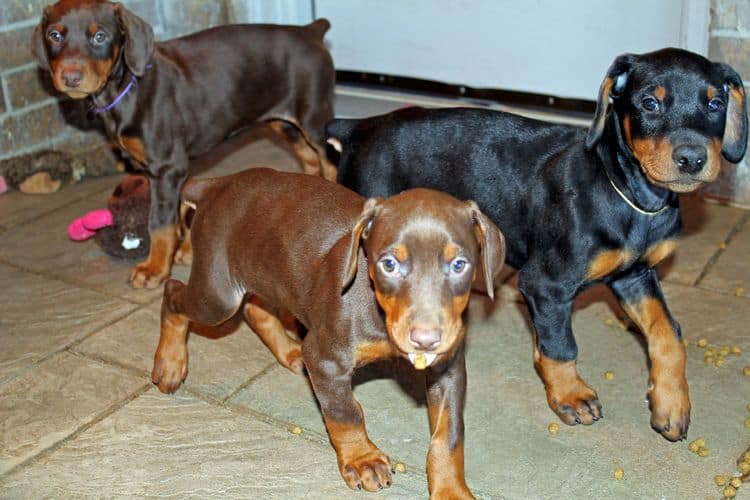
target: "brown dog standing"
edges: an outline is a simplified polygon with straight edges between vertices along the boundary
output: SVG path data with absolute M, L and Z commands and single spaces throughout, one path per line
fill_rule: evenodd
M 355 368 L 377 360 L 400 357 L 409 359 L 417 369 L 427 369 L 427 396 L 432 437 L 427 461 L 429 487 L 433 498 L 471 498 L 463 474 L 463 410 L 466 380 L 463 347 L 464 329 L 462 316 L 468 302 L 472 282 L 477 276 L 492 296 L 493 281 L 504 261 L 504 237 L 472 202 L 463 202 L 435 191 L 415 189 L 384 200 L 364 198 L 340 186 L 320 178 L 254 168 L 225 178 L 188 182 L 183 192 L 184 200 L 197 206 L 191 233 L 195 252 L 190 282 L 167 281 L 162 308 L 161 336 L 151 377 L 162 392 L 175 392 L 187 375 L 187 335 L 189 321 L 210 325 L 221 324 L 242 307 L 248 322 L 284 366 L 301 373 L 303 358 L 336 453 L 340 471 L 349 488 L 375 491 L 391 484 L 391 465 L 387 456 L 368 439 L 362 410 L 352 393 L 351 379 Z M 262 298 L 264 304 L 289 310 L 308 330 L 303 342 L 288 335 L 278 319 L 267 310 L 245 300 L 252 294 Z
M 90 98 L 95 112 L 103 118 L 107 134 L 117 147 L 150 175 L 151 203 L 149 226 L 151 245 L 148 260 L 136 265 L 129 282 L 136 288 L 154 288 L 169 275 L 178 240 L 177 225 L 180 189 L 188 175 L 188 159 L 208 151 L 234 132 L 257 121 L 270 121 L 273 129 L 287 136 L 307 173 L 335 175 L 335 169 L 325 159 L 322 137 L 324 124 L 332 117 L 333 93 L 335 74 L 331 58 L 322 40 L 330 24 L 324 19 L 303 27 L 263 25 L 232 25 L 216 28 L 156 44 L 151 26 L 119 4 L 94 0 L 61 0 L 46 8 L 33 37 L 33 49 L 41 67 L 50 71 L 55 88 L 75 99 Z M 187 242 L 180 253 L 182 260 L 190 261 L 190 248 Z

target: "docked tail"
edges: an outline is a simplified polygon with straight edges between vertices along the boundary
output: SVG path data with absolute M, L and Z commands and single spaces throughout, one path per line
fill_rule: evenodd
M 320 18 L 305 26 L 305 28 L 313 34 L 318 39 L 322 40 L 327 31 L 330 29 L 330 22 L 324 18 Z
M 339 154 L 342 152 L 344 144 L 346 144 L 350 140 L 351 134 L 359 120 L 355 119 L 336 119 L 329 121 L 325 128 L 325 132 L 326 142 L 332 146 Z
M 212 191 L 212 188 L 221 185 L 222 178 L 216 178 L 202 179 L 190 178 L 184 185 L 181 191 L 181 199 L 182 203 L 195 209 L 197 205 L 201 203 L 205 199 L 208 192 Z

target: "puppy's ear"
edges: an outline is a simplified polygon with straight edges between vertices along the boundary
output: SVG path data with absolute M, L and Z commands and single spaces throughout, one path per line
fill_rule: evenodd
M 344 279 L 342 285 L 342 290 L 346 290 L 350 285 L 356 276 L 358 255 L 361 240 L 368 237 L 371 227 L 373 221 L 380 209 L 379 204 L 381 200 L 377 198 L 370 198 L 365 203 L 361 213 L 352 231 L 348 255 L 346 262 Z
M 625 89 L 630 71 L 633 63 L 637 56 L 632 54 L 624 54 L 617 57 L 611 65 L 600 87 L 595 115 L 591 126 L 586 137 L 585 146 L 586 150 L 591 150 L 599 141 L 603 134 L 607 117 L 611 109 L 613 99 L 619 97 Z
M 119 22 L 124 38 L 124 57 L 127 65 L 131 72 L 137 76 L 143 75 L 154 51 L 154 37 L 153 28 L 146 22 L 118 3 L 114 7 L 116 16 Z
M 729 162 L 736 163 L 742 159 L 746 151 L 748 135 L 748 120 L 744 87 L 743 83 L 738 73 L 729 65 L 721 63 L 715 63 L 715 67 L 721 72 L 724 82 L 724 88 L 727 95 L 725 128 L 723 138 L 722 154 Z
M 486 288 L 488 294 L 491 299 L 494 299 L 494 279 L 499 273 L 503 266 L 505 259 L 505 253 L 506 249 L 504 236 L 494 223 L 482 213 L 474 201 L 467 201 L 471 218 L 474 224 L 475 234 L 480 246 L 482 257 L 482 265 Z
M 43 69 L 47 71 L 51 71 L 45 40 L 45 32 L 47 24 L 48 14 L 52 6 L 46 6 L 39 23 L 34 30 L 32 37 L 32 52 L 37 61 L 38 65 Z

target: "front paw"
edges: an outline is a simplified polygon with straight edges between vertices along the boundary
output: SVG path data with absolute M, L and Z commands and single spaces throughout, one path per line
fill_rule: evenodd
M 374 446 L 373 448 L 356 455 L 345 458 L 339 457 L 339 463 L 340 473 L 347 484 L 351 489 L 360 490 L 364 488 L 366 491 L 375 492 L 384 488 L 390 487 L 392 481 L 390 460 L 384 453 Z
M 187 376 L 188 370 L 188 351 L 186 346 L 184 347 L 176 347 L 168 349 L 159 349 L 156 354 L 152 371 L 152 382 L 156 385 L 162 393 L 174 393 L 180 386 Z
M 167 277 L 169 273 L 169 270 L 154 265 L 147 261 L 136 265 L 131 274 L 129 280 L 132 287 L 138 289 L 153 289 L 158 287 Z
M 430 500 L 465 500 L 476 499 L 468 488 L 464 486 L 465 487 L 447 487 L 438 489 L 430 494 Z
M 548 389 L 547 394 L 548 402 L 550 407 L 559 417 L 563 422 L 569 425 L 575 425 L 579 424 L 590 425 L 602 417 L 602 407 L 597 394 L 594 390 L 582 381 L 578 381 L 567 386 L 559 386 L 552 390 Z
M 657 385 L 652 384 L 648 393 L 648 397 L 652 414 L 651 419 L 651 426 L 664 437 L 671 441 L 686 440 L 690 419 L 691 406 L 689 398 L 687 380 L 663 382 Z
M 186 265 L 188 266 L 192 264 L 193 255 L 192 246 L 190 240 L 184 240 L 179 247 L 175 255 L 173 260 L 174 264 L 181 265 Z

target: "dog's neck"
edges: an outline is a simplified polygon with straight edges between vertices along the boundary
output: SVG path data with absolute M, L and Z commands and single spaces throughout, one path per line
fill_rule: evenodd
M 92 112 L 97 115 L 104 115 L 116 109 L 120 105 L 122 100 L 137 92 L 137 83 L 138 78 L 129 69 L 122 56 L 120 56 L 104 87 L 97 93 L 91 95 L 91 102 L 93 106 Z
M 677 193 L 651 183 L 646 177 L 628 145 L 624 141 L 618 117 L 616 111 L 610 114 L 605 129 L 605 138 L 599 142 L 597 149 L 612 187 L 618 194 L 626 199 L 634 210 L 645 215 L 657 215 L 670 208 L 678 208 L 678 197 Z

